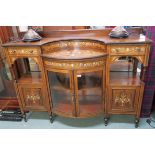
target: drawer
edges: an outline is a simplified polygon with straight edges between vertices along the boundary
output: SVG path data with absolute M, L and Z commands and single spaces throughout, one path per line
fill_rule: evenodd
M 40 54 L 40 52 L 39 48 L 35 47 L 10 47 L 12 48 L 8 48 L 8 54 L 10 55 L 14 55 L 19 56 L 22 55 L 20 56 L 26 55 L 30 55 L 31 56 Z
M 118 114 L 116 113 L 121 114 L 135 114 L 136 112 L 136 108 L 138 104 L 139 88 L 140 87 L 111 87 L 109 93 L 110 93 L 109 95 L 108 112 L 111 113 Z
M 113 55 L 145 55 L 146 51 L 146 46 L 144 45 L 112 45 L 110 50 L 110 54 Z
M 46 68 L 62 69 L 90 69 L 98 67 L 103 68 L 105 66 L 106 62 L 106 57 L 102 57 L 100 58 L 84 60 L 82 61 L 81 59 L 80 61 L 76 60 L 72 61 L 74 60 L 70 61 L 66 60 L 55 60 L 53 59 L 52 61 L 46 58 L 44 58 L 44 64 Z

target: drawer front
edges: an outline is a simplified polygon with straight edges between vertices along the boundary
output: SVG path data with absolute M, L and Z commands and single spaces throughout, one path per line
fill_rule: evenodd
M 131 45 L 114 45 L 112 46 L 111 47 L 110 54 L 113 55 L 145 55 L 146 51 L 146 46 L 144 45 L 133 45 L 135 46 Z
M 109 102 L 109 106 L 108 111 L 112 113 L 124 114 L 125 113 L 129 114 L 132 113 L 136 113 L 136 109 L 138 102 L 138 97 L 139 93 L 138 89 L 134 87 L 135 88 L 129 87 L 130 88 L 117 87 L 113 87 L 111 88 L 110 89 Z
M 20 56 L 27 55 L 31 55 L 29 56 L 38 55 L 40 52 L 39 48 L 35 47 L 11 47 L 13 48 L 8 48 L 8 54 L 11 55 L 19 56 L 22 55 Z
M 99 59 L 95 58 L 97 59 L 90 59 L 83 61 L 70 61 L 66 60 L 62 61 L 61 60 L 57 61 L 50 61 L 45 59 L 44 62 L 45 67 L 48 68 L 63 69 L 72 69 L 70 70 L 75 69 L 90 69 L 98 67 L 102 67 L 105 66 L 106 62 L 106 58 L 97 58 Z
M 27 110 L 32 110 L 30 109 L 37 110 L 43 110 L 45 108 L 44 105 L 43 89 L 42 86 L 38 85 L 31 85 L 27 84 L 29 85 L 18 85 L 20 98 L 22 102 L 23 107 Z

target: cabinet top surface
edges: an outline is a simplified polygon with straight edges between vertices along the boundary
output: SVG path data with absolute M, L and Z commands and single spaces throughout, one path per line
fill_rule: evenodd
M 101 35 L 90 34 L 90 36 L 88 32 L 88 35 L 83 35 L 83 34 L 75 36 L 75 35 L 56 36 L 55 36 L 48 38 L 43 38 L 42 40 L 35 42 L 21 42 L 23 41 L 17 42 L 10 42 L 3 44 L 3 47 L 16 46 L 41 46 L 48 43 L 56 41 L 79 39 L 84 39 L 100 41 L 106 44 L 138 44 L 151 43 L 152 41 L 144 36 L 145 35 L 132 35 L 127 38 L 123 39 L 110 38 L 109 36 Z

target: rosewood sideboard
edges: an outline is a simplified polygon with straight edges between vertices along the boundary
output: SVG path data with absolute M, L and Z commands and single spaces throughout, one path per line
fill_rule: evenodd
M 144 85 L 144 77 L 148 64 L 151 41 L 143 36 L 131 36 L 125 39 L 112 39 L 107 36 L 96 36 L 92 35 L 88 36 L 82 35 L 80 36 L 63 36 L 47 38 L 43 38 L 41 41 L 35 42 L 10 42 L 3 45 L 5 55 L 13 78 L 17 96 L 24 119 L 27 121 L 26 112 L 29 111 L 47 111 L 50 117 L 50 121 L 53 122 L 55 116 L 57 115 L 74 118 L 81 118 L 94 117 L 98 115 L 103 115 L 105 124 L 107 126 L 110 115 L 119 114 L 127 114 L 135 116 L 135 127 L 138 127 L 140 117 L 141 105 L 143 97 Z

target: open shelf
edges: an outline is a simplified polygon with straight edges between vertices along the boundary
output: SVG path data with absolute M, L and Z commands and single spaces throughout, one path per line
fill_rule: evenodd
M 126 60 L 120 60 L 116 61 L 111 64 L 110 65 L 110 71 L 133 71 L 133 63 Z
M 139 62 L 135 61 L 135 59 L 126 57 L 122 57 L 122 59 L 117 60 L 114 62 L 110 64 L 110 85 L 128 86 L 136 86 L 141 85 L 140 73 L 141 69 L 140 64 Z
M 42 80 L 40 76 L 40 72 L 34 72 L 30 74 L 24 74 L 18 79 L 18 83 L 38 83 L 42 82 Z
M 110 75 L 110 85 L 121 85 L 130 86 L 135 85 L 133 86 L 141 85 L 141 82 L 139 73 L 129 72 L 122 72 L 116 71 L 118 72 L 112 72 L 111 70 Z

